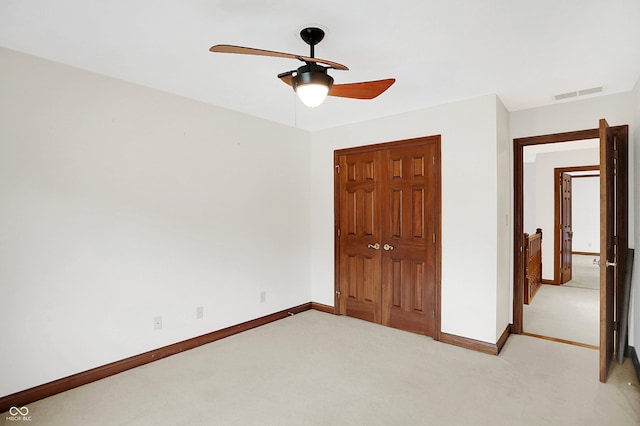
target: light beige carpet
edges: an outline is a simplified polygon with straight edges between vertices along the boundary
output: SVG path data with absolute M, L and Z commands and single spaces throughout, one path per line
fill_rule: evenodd
M 33 425 L 507 425 L 640 425 L 640 390 L 629 360 L 621 366 L 615 365 L 608 384 L 598 383 L 598 351 L 523 336 L 511 336 L 499 356 L 492 356 L 437 342 L 429 338 L 346 317 L 340 317 L 315 311 L 310 311 L 137 368 L 29 405 Z
M 523 328 L 525 332 L 563 339 L 595 346 L 599 345 L 599 290 L 562 286 L 549 285 L 543 284 L 538 291 L 530 305 L 524 305 L 523 316 Z
M 574 255 L 572 257 L 572 280 L 561 286 L 549 285 L 542 285 L 530 305 L 524 305 L 523 322 L 523 330 L 527 332 L 597 346 L 599 345 L 599 327 L 600 297 L 599 290 L 600 286 L 599 267 L 593 264 L 594 255 Z
M 600 270 L 599 266 L 593 264 L 594 258 L 597 262 L 599 260 L 599 256 L 589 255 L 578 255 L 574 254 L 572 257 L 572 279 L 563 285 L 566 286 L 593 289 L 600 289 Z

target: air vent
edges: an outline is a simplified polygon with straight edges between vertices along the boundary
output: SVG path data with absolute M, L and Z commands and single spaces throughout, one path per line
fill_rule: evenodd
M 575 91 L 559 94 L 554 96 L 555 100 L 558 101 L 574 97 L 588 95 L 603 92 L 603 86 L 597 87 Z
M 580 90 L 578 93 L 579 96 L 582 96 L 591 94 L 598 93 L 603 91 L 603 87 L 601 85 L 600 87 L 596 87 L 588 89 Z
M 571 92 L 555 95 L 555 100 L 561 100 L 573 97 L 575 97 L 579 94 L 575 91 Z

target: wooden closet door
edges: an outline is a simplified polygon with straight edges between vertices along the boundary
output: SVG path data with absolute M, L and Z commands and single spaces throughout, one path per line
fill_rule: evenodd
M 381 322 L 381 280 L 380 268 L 381 264 L 379 183 L 380 175 L 380 151 L 362 153 L 339 156 L 339 188 L 338 200 L 340 208 L 339 213 L 340 252 L 339 256 L 340 312 L 350 316 L 378 323 Z
M 439 250 L 440 178 L 438 169 L 440 162 L 440 136 L 423 138 L 335 151 L 336 167 L 336 293 L 337 313 L 435 337 L 438 316 L 437 299 L 439 292 Z
M 396 328 L 433 336 L 435 320 L 436 254 L 436 184 L 435 173 L 436 143 L 403 148 L 389 149 L 382 152 L 383 175 L 381 180 L 382 186 L 382 297 L 383 307 L 382 314 L 383 324 Z

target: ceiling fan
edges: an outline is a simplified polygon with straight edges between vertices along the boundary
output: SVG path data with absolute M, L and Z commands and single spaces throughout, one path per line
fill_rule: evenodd
M 315 46 L 323 39 L 325 34 L 322 29 L 314 27 L 304 28 L 300 33 L 301 38 L 310 46 L 310 56 L 304 56 L 239 46 L 222 44 L 213 46 L 208 50 L 212 52 L 241 54 L 287 58 L 300 60 L 306 64 L 294 70 L 285 72 L 277 75 L 283 82 L 293 88 L 302 102 L 309 107 L 319 106 L 327 96 L 357 99 L 372 99 L 378 96 L 388 89 L 396 80 L 390 79 L 344 84 L 333 84 L 334 80 L 327 72 L 329 69 L 348 70 L 346 66 L 332 61 L 315 58 Z

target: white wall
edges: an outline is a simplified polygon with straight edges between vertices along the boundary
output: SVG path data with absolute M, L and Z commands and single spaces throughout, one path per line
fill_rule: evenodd
M 599 253 L 600 249 L 600 237 L 599 233 L 600 227 L 599 194 L 600 179 L 598 176 L 586 177 L 574 177 L 572 179 L 572 228 L 573 232 L 572 245 L 573 252 L 582 252 Z
M 592 148 L 569 151 L 562 151 L 543 153 L 538 153 L 536 157 L 536 213 L 537 227 L 542 228 L 543 235 L 542 262 L 542 279 L 553 280 L 555 263 L 554 252 L 555 248 L 554 231 L 555 218 L 554 179 L 554 168 L 593 165 L 599 165 L 599 149 Z M 599 203 L 592 208 L 599 209 Z M 599 231 L 599 221 L 597 227 Z
M 536 162 L 524 162 L 523 167 L 523 229 L 525 233 L 534 234 L 538 227 L 536 215 Z
M 504 190 L 498 198 L 498 161 L 503 166 L 505 155 L 503 137 L 507 123 L 495 94 L 478 98 L 317 132 L 312 135 L 312 288 L 311 299 L 333 306 L 334 292 L 333 184 L 334 180 L 333 151 L 337 149 L 438 134 L 442 137 L 442 331 L 487 342 L 497 342 L 496 330 L 504 331 L 507 321 L 497 319 L 497 300 L 504 298 L 497 288 L 510 278 L 497 276 L 505 271 L 495 265 L 504 258 L 503 233 L 510 234 L 509 227 L 496 225 L 506 219 Z M 500 144 L 497 132 L 500 127 Z
M 0 49 L 0 266 L 2 345 L 0 352 L 0 397 L 101 365 L 310 301 L 310 139 L 309 133 L 6 50 Z M 163 316 L 163 330 L 153 331 L 153 317 Z M 196 321 L 196 306 L 204 306 L 204 319 Z M 266 291 L 266 303 L 260 303 L 260 291 Z
M 597 128 L 599 119 L 606 118 L 611 126 L 630 124 L 630 140 L 636 143 L 630 144 L 629 155 L 630 160 L 629 177 L 630 182 L 635 182 L 635 189 L 630 195 L 629 217 L 639 218 L 635 216 L 634 200 L 640 190 L 640 183 L 635 180 L 634 165 L 640 164 L 634 153 L 640 146 L 640 107 L 639 103 L 640 93 L 639 83 L 632 92 L 581 99 L 576 101 L 559 103 L 550 106 L 510 112 L 510 125 L 511 139 L 578 130 Z M 635 293 L 636 295 L 632 315 L 640 309 L 640 298 L 638 264 L 636 264 L 634 279 Z M 630 329 L 630 345 L 633 341 L 640 342 L 640 325 L 633 323 Z M 630 246 L 640 242 L 640 235 L 636 235 L 634 221 L 630 221 L 629 226 Z M 640 319 L 640 315 L 635 315 L 636 321 Z
M 629 346 L 635 346 L 636 352 L 640 353 L 640 321 L 640 252 L 635 255 L 631 300 L 629 336 Z M 630 129 L 630 144 L 633 145 L 635 155 L 630 156 L 636 169 L 640 170 L 640 154 L 640 77 L 639 77 L 633 90 L 632 99 L 632 107 L 633 117 Z M 640 173 L 635 173 L 635 179 L 629 179 L 634 182 L 634 190 L 635 200 L 640 200 Z M 640 231 L 630 236 L 630 243 L 634 240 L 634 247 L 640 247 Z M 640 209 L 635 209 L 636 214 L 629 217 L 633 217 L 635 222 L 640 223 Z M 634 201 L 630 199 L 630 203 L 633 205 Z

